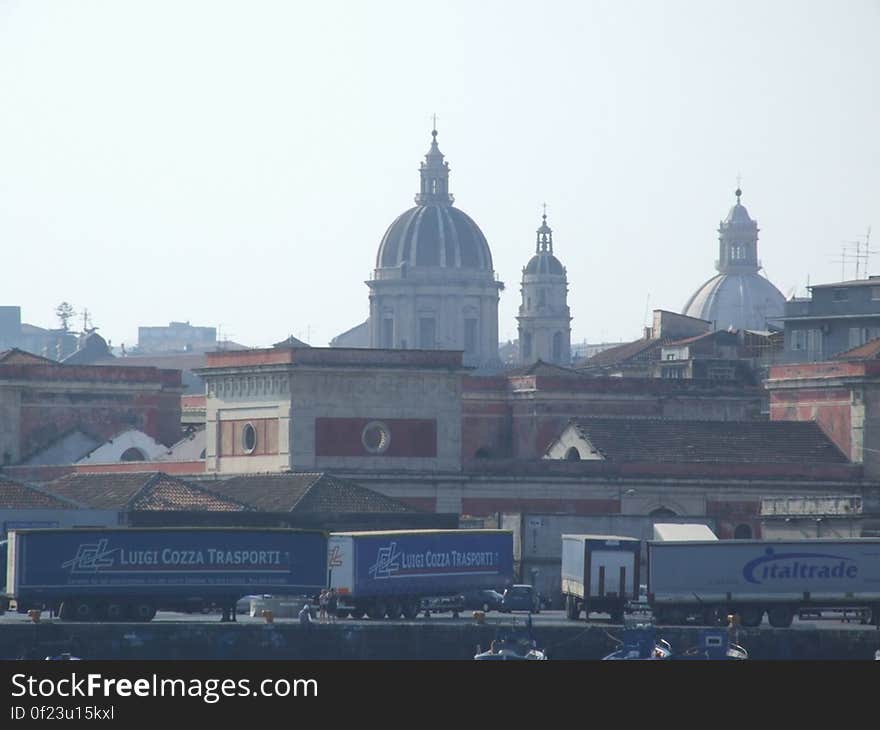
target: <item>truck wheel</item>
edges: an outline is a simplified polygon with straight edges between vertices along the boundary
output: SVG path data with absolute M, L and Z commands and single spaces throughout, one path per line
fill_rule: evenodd
M 127 612 L 129 616 L 133 621 L 142 622 L 147 622 L 152 620 L 156 613 L 156 608 L 148 602 L 137 602 L 129 606 Z
M 417 599 L 413 599 L 404 602 L 403 609 L 403 614 L 406 619 L 411 620 L 415 619 L 418 615 L 420 610 L 420 601 Z
M 756 606 L 743 606 L 738 611 L 741 620 L 741 624 L 746 627 L 756 627 L 760 625 L 763 619 L 764 612 L 763 608 Z
M 387 610 L 385 603 L 381 600 L 377 600 L 368 607 L 367 614 L 371 620 L 378 620 L 384 618 Z
M 387 607 L 386 615 L 388 619 L 393 620 L 399 619 L 402 614 L 402 607 L 401 602 L 394 600 L 388 602 Z
M 107 621 L 113 622 L 122 621 L 126 615 L 126 610 L 124 604 L 117 602 L 113 602 L 111 601 L 103 606 L 102 614 Z
M 94 604 L 89 601 L 76 601 L 73 606 L 73 620 L 84 622 L 88 622 L 97 620 L 97 613 L 95 604 Z
M 787 606 L 774 606 L 768 610 L 768 620 L 771 626 L 775 628 L 788 628 L 792 625 L 794 614 L 793 610 Z

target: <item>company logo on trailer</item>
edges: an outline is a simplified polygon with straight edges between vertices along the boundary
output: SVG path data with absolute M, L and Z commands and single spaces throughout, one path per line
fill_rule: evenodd
M 102 568 L 112 567 L 114 563 L 113 554 L 116 550 L 107 550 L 108 539 L 101 539 L 95 544 L 83 544 L 79 545 L 76 556 L 72 559 L 62 564 L 62 568 L 70 568 L 71 572 L 96 572 Z
M 749 562 L 743 567 L 743 575 L 746 581 L 755 584 L 760 584 L 766 581 L 774 581 L 794 579 L 856 579 L 858 574 L 858 567 L 853 559 L 837 555 L 814 553 L 777 553 L 772 547 L 768 547 L 764 555 Z
M 329 567 L 332 568 L 343 566 L 344 558 L 342 550 L 338 545 L 334 545 L 331 550 L 328 560 Z
M 397 551 L 397 543 L 393 542 L 389 545 L 378 550 L 376 563 L 369 568 L 369 574 L 374 578 L 389 578 L 400 569 L 400 559 L 401 553 Z
M 429 549 L 422 552 L 408 552 L 398 551 L 396 541 L 387 546 L 379 548 L 375 564 L 369 568 L 370 576 L 377 579 L 408 576 L 445 574 L 451 571 L 458 573 L 496 573 L 500 563 L 498 551 L 468 551 L 464 552 L 455 550 L 436 552 Z

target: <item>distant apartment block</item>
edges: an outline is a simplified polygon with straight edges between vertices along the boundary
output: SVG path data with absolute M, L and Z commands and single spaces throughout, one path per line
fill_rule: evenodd
M 794 299 L 786 302 L 784 318 L 785 362 L 812 362 L 826 360 L 850 349 L 858 347 L 880 336 L 880 275 L 871 278 L 811 286 L 811 297 Z
M 145 327 L 138 327 L 138 351 L 142 353 L 183 352 L 202 352 L 217 349 L 217 331 L 215 327 L 201 327 L 193 326 L 188 322 L 171 322 L 169 326 Z

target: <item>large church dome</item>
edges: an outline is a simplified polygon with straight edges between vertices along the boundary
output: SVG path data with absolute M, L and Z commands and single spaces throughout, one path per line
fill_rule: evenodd
M 386 230 L 377 252 L 375 269 L 367 285 L 370 290 L 369 347 L 390 349 L 462 350 L 464 364 L 477 367 L 498 365 L 498 302 L 503 283 L 496 278 L 489 246 L 479 227 L 468 215 L 453 206 L 454 199 L 449 190 L 449 165 L 437 146 L 437 132 L 434 128 L 429 150 L 420 166 L 420 190 L 415 196 L 416 205 L 398 216 Z
M 414 207 L 401 214 L 386 231 L 378 250 L 376 267 L 421 266 L 476 269 L 493 271 L 491 252 L 485 237 L 479 227 L 467 214 L 451 205 L 428 204 Z
M 768 326 L 767 320 L 781 317 L 784 313 L 784 296 L 769 280 L 757 273 L 727 274 L 721 273 L 706 282 L 690 297 L 683 311 L 685 315 L 715 322 L 715 329 L 726 329 L 733 327 L 738 329 L 765 330 Z
M 682 311 L 685 315 L 713 322 L 716 329 L 734 328 L 739 329 L 764 330 L 780 324 L 777 320 L 784 314 L 785 297 L 768 279 L 758 273 L 762 269 L 757 254 L 758 227 L 740 201 L 742 190 L 736 189 L 737 201 L 719 227 L 719 257 L 715 264 L 719 274 L 708 280 L 689 298 Z
M 376 269 L 408 267 L 439 267 L 447 269 L 467 269 L 487 272 L 494 277 L 491 252 L 485 237 L 475 222 L 466 214 L 453 206 L 454 198 L 449 192 L 449 166 L 437 145 L 437 131 L 433 129 L 431 146 L 420 166 L 420 190 L 415 197 L 416 206 L 404 212 L 389 226 L 379 246 L 376 263 Z

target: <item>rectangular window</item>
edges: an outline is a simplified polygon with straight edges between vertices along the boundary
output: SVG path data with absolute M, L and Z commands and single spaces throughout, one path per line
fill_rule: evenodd
M 880 300 L 880 286 L 876 286 L 871 288 L 872 296 L 872 300 L 876 301 Z
M 465 326 L 464 331 L 464 348 L 467 353 L 475 353 L 477 350 L 477 345 L 478 337 L 477 330 L 478 320 L 474 318 L 466 318 L 464 322 Z
M 434 318 L 420 318 L 419 323 L 419 349 L 435 349 L 436 343 L 436 323 Z
M 382 320 L 381 343 L 381 348 L 390 349 L 394 347 L 393 330 L 393 319 L 388 318 Z
M 844 289 L 834 289 L 832 296 L 833 301 L 847 301 L 849 298 L 849 294 L 848 290 Z

